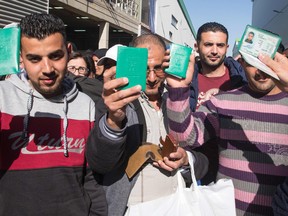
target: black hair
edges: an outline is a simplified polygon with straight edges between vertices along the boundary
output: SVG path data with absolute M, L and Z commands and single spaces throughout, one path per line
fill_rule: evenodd
M 39 40 L 43 39 L 55 33 L 60 33 L 63 37 L 65 44 L 66 42 L 66 34 L 64 22 L 58 17 L 54 15 L 50 14 L 40 13 L 33 13 L 29 15 L 28 15 L 21 20 L 20 23 L 21 34 L 27 37 L 32 38 L 36 38 Z
M 201 39 L 201 34 L 205 32 L 211 32 L 209 31 L 216 32 L 221 32 L 227 35 L 227 39 L 226 41 L 228 44 L 228 39 L 229 35 L 227 29 L 223 25 L 216 22 L 208 22 L 199 27 L 198 32 L 197 30 L 197 35 L 196 39 L 198 44 L 200 43 Z
M 95 50 L 92 54 L 92 56 L 95 56 L 100 59 L 101 58 L 105 56 L 108 49 L 106 48 L 103 48 Z
M 93 76 L 96 74 L 96 70 L 95 65 L 93 60 L 92 55 L 90 52 L 87 51 L 83 53 L 83 57 L 86 63 L 87 67 L 89 70 L 89 74 L 91 74 L 92 72 Z
M 162 47 L 163 47 L 164 52 L 166 49 L 166 45 L 163 39 L 159 36 L 155 34 L 145 34 L 141 35 L 137 37 L 132 41 L 132 45 L 133 47 L 137 47 L 139 45 L 143 44 L 150 43 L 161 46 Z

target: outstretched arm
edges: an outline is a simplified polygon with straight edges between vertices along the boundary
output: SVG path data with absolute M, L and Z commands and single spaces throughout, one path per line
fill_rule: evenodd
M 125 151 L 126 137 L 125 133 L 126 127 L 126 106 L 140 96 L 141 87 L 139 86 L 134 87 L 124 90 L 117 90 L 118 87 L 124 85 L 129 81 L 125 78 L 114 79 L 115 75 L 116 67 L 112 67 L 104 72 L 104 81 L 102 98 L 96 106 L 102 105 L 101 107 L 105 106 L 107 109 L 107 113 L 97 112 L 97 106 L 96 109 L 96 119 L 94 128 L 91 131 L 88 139 L 87 146 L 86 155 L 88 163 L 92 170 L 100 174 L 104 174 L 121 165 L 125 158 Z
M 171 87 L 173 88 L 177 88 L 186 87 L 190 86 L 190 82 L 191 83 L 194 71 L 195 57 L 194 53 L 193 55 L 192 53 L 190 56 L 190 59 L 188 67 L 186 74 L 186 78 L 184 79 L 180 79 L 171 75 L 167 74 L 166 75 L 167 84 Z M 165 57 L 165 62 L 163 63 L 163 67 L 168 67 L 169 65 L 169 51 Z
M 189 90 L 189 86 L 191 82 L 194 71 L 194 65 L 195 61 L 194 54 L 190 55 L 190 60 L 185 79 L 179 79 L 173 76 L 167 75 L 167 88 L 168 92 L 167 107 L 167 112 L 169 127 L 169 133 L 178 140 L 181 147 L 190 146 L 198 146 L 202 144 L 209 139 L 216 136 L 219 129 L 219 123 L 217 117 L 218 116 L 213 114 L 216 110 L 213 104 L 209 106 L 210 107 L 204 111 L 206 112 L 200 112 L 192 113 L 190 109 L 189 100 L 190 93 Z M 213 125 L 214 127 L 208 126 Z

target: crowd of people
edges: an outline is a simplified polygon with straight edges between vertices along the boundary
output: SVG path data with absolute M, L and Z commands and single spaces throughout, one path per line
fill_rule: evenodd
M 20 21 L 21 36 L 20 41 L 21 47 L 20 60 L 21 73 L 7 75 L 0 83 L 1 138 L 0 155 L 0 215 L 70 215 L 95 215 L 124 216 L 130 205 L 152 200 L 172 194 L 177 190 L 177 172 L 181 172 L 187 186 L 194 184 L 207 185 L 222 178 L 232 179 L 235 190 L 236 215 L 288 215 L 288 92 L 288 61 L 284 47 L 279 50 L 273 59 L 261 53 L 258 58 L 275 72 L 280 80 L 274 79 L 256 67 L 247 63 L 241 56 L 237 59 L 227 56 L 228 44 L 228 30 L 221 24 L 214 22 L 205 23 L 198 29 L 194 51 L 190 57 L 186 78 L 180 79 L 167 74 L 164 69 L 169 66 L 170 54 L 163 39 L 155 34 L 143 34 L 132 40 L 131 47 L 148 49 L 145 92 L 139 85 L 123 90 L 118 89 L 130 81 L 126 78 L 115 78 L 117 63 L 117 48 L 125 45 L 118 44 L 107 49 L 89 50 L 80 53 L 75 44 L 67 40 L 64 23 L 60 18 L 50 14 L 29 14 Z M 141 150 L 142 145 L 159 145 L 160 140 L 169 134 L 177 141 L 176 150 L 161 160 L 148 160 L 131 176 L 127 175 L 128 162 L 131 157 L 146 157 Z M 188 154 L 192 156 L 198 182 L 192 182 Z

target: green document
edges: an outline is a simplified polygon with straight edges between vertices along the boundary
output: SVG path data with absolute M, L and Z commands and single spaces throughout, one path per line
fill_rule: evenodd
M 20 46 L 20 28 L 16 27 L 10 27 L 8 28 L 0 29 L 0 75 L 3 75 L 17 73 L 19 72 Z
M 142 89 L 142 91 L 145 91 L 146 87 L 146 77 L 147 69 L 148 53 L 148 49 L 146 48 L 123 47 L 118 47 L 117 61 L 116 72 L 116 78 L 127 77 L 129 81 L 130 82 L 126 85 L 121 87 L 120 89 L 126 89 L 137 85 L 141 85 Z
M 239 44 L 239 52 L 242 56 L 246 62 L 264 72 L 274 78 L 278 80 L 279 80 L 278 76 L 267 66 L 258 59 L 258 56 L 260 53 L 265 54 L 271 57 L 273 59 L 281 42 L 281 37 L 270 32 L 265 31 L 261 29 L 256 28 L 250 25 L 247 25 L 243 34 L 241 40 Z
M 185 46 L 177 44 L 173 44 L 171 45 L 170 54 L 170 60 L 169 67 L 165 69 L 165 72 L 168 74 L 175 76 L 179 78 L 186 78 L 186 74 L 189 62 L 190 57 L 192 50 L 192 48 Z

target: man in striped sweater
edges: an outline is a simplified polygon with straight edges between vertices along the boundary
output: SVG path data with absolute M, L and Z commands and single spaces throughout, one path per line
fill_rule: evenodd
M 284 182 L 278 186 L 275 194 L 272 201 L 272 205 L 274 216 L 284 216 L 288 215 L 288 176 L 286 173 L 286 178 Z M 288 60 L 286 56 L 284 54 L 284 59 L 282 56 L 282 59 L 276 58 L 273 60 L 270 58 L 265 57 L 264 59 L 261 59 L 265 64 L 274 70 L 280 79 L 281 80 L 279 87 L 284 91 L 288 92 Z
M 273 215 L 271 204 L 274 193 L 277 185 L 283 182 L 288 171 L 288 93 L 281 91 L 277 81 L 258 69 L 248 64 L 244 60 L 240 60 L 246 73 L 249 84 L 238 89 L 219 94 L 203 104 L 196 113 L 191 113 L 189 106 L 189 86 L 193 74 L 194 56 L 191 57 L 186 79 L 181 80 L 171 77 L 167 77 L 169 96 L 167 102 L 167 107 L 170 131 L 172 135 L 177 136 L 181 146 L 188 146 L 195 147 L 200 146 L 206 141 L 216 137 L 219 137 L 219 169 L 217 175 L 217 179 L 222 178 L 232 178 L 235 188 L 235 197 L 236 201 L 237 215 Z M 282 61 L 288 61 L 277 52 L 275 59 Z

